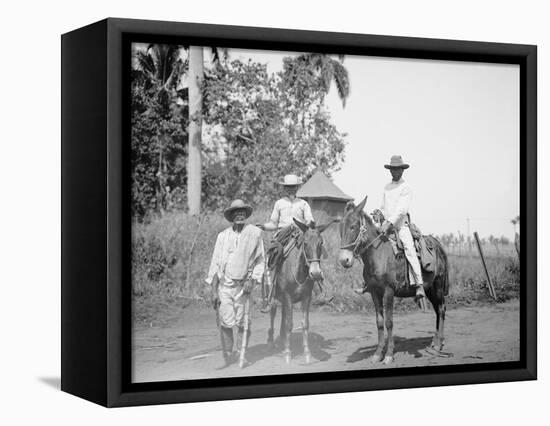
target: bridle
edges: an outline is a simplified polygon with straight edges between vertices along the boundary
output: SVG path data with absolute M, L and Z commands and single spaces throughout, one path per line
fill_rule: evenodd
M 321 261 L 321 258 L 308 258 L 308 257 L 305 250 L 305 239 L 302 237 L 296 244 L 300 246 L 299 251 L 300 249 L 300 253 L 304 258 L 309 271 L 309 269 L 310 265 L 315 262 L 319 262 L 320 265 Z M 309 279 L 313 279 L 308 275 L 303 282 L 299 282 L 296 276 L 296 272 L 294 271 L 293 273 L 295 281 L 298 285 L 303 285 Z M 323 241 L 321 236 L 321 244 L 323 244 Z M 315 281 L 320 281 L 318 280 L 312 280 Z
M 360 228 L 357 236 L 354 242 L 344 246 L 341 246 L 340 249 L 345 250 L 351 250 L 354 258 L 360 258 L 361 255 L 380 238 L 384 235 L 380 234 L 369 243 L 365 247 L 364 244 L 367 240 L 366 236 L 368 231 L 367 225 L 363 214 L 360 214 Z

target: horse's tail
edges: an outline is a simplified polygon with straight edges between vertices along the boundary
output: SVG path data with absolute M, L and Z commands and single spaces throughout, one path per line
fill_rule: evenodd
M 446 297 L 449 293 L 450 284 L 449 275 L 449 267 L 448 258 L 443 246 L 440 241 L 436 238 L 430 235 L 429 237 L 432 241 L 436 248 L 437 264 L 437 278 L 440 282 L 443 289 L 443 293 Z

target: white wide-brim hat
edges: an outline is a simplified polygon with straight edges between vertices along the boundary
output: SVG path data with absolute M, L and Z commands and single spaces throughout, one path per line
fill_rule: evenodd
M 292 174 L 287 174 L 289 175 L 285 175 L 283 181 L 279 183 L 284 186 L 297 186 L 302 184 L 302 182 L 301 178 L 296 175 Z

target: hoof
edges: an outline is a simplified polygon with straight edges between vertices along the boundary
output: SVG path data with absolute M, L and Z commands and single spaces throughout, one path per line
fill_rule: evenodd
M 380 362 L 382 358 L 381 355 L 377 355 L 375 354 L 371 356 L 370 361 L 372 363 L 376 363 Z
M 394 357 L 392 356 L 386 356 L 383 361 L 383 364 L 388 365 L 393 363 L 394 361 Z
M 444 346 L 445 342 L 443 341 L 438 341 L 434 340 L 433 342 L 432 340 L 431 348 L 434 350 L 439 352 L 443 351 Z
M 284 351 L 284 357 L 286 364 L 290 364 L 291 359 L 291 355 L 290 351 Z

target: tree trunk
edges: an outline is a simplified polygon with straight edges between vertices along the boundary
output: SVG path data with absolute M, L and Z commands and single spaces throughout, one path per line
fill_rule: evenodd
M 204 76 L 203 61 L 203 47 L 189 46 L 189 117 L 187 179 L 188 210 L 190 215 L 196 215 L 200 214 L 201 192 L 201 166 L 202 124 L 202 84 Z

